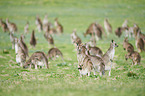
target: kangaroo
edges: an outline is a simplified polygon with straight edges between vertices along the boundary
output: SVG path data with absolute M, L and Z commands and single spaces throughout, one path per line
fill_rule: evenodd
M 29 59 L 24 65 L 23 68 L 28 68 L 29 65 L 31 69 L 31 67 L 33 64 L 35 67 L 36 70 L 38 65 L 40 69 L 41 68 L 44 66 L 45 66 L 45 68 L 49 69 L 48 62 L 48 60 L 44 52 L 38 51 L 34 53 L 33 53 Z
M 107 18 L 105 19 L 104 20 L 104 27 L 108 35 L 110 34 L 108 33 L 112 33 L 112 27 Z
M 86 37 L 86 35 L 89 35 L 87 34 L 92 35 L 93 31 L 93 27 L 95 23 L 92 23 L 92 25 L 91 23 L 85 33 L 83 33 L 84 37 Z
M 14 49 L 15 45 L 15 38 L 16 38 L 13 33 L 10 32 L 10 40 L 12 44 L 12 49 Z
M 27 57 L 29 57 L 28 52 L 28 48 L 23 39 L 23 35 L 21 35 L 20 38 L 20 46 L 25 53 Z
M 102 56 L 103 61 L 104 61 L 105 66 L 105 70 L 109 70 L 109 76 L 111 76 L 111 72 L 112 64 L 114 56 L 115 52 L 115 47 L 119 47 L 118 46 L 114 40 L 112 40 L 110 44 L 110 46 L 106 53 Z M 111 63 L 111 64 L 109 63 L 110 61 Z
M 49 34 L 44 34 L 45 39 L 49 42 L 48 43 L 52 45 L 53 47 L 54 45 L 54 41 L 53 37 Z
M 128 42 L 128 38 L 127 37 L 124 39 L 123 46 L 124 50 L 128 51 L 128 47 L 130 50 L 130 51 L 134 51 L 134 48 L 132 44 Z
M 94 34 L 96 35 L 94 35 L 96 39 L 97 42 L 99 40 L 102 39 L 102 30 L 101 29 L 97 24 L 96 22 L 94 26 L 93 25 Z
M 73 44 L 81 44 L 82 42 L 82 41 L 78 35 L 76 33 L 76 29 L 74 29 L 72 34 L 71 35 L 71 40 Z
M 55 19 L 55 24 L 57 32 L 59 33 L 63 33 L 63 26 L 58 22 L 58 18 Z
M 10 32 L 14 34 L 14 32 L 17 32 L 17 25 L 14 23 L 9 22 L 8 17 L 6 20 L 6 23 Z
M 33 30 L 31 35 L 30 46 L 31 44 L 34 48 L 37 42 L 35 36 L 35 31 Z
M 16 37 L 14 43 L 15 41 L 15 53 L 17 54 L 18 53 L 19 45 L 19 39 L 17 38 Z
M 122 29 L 123 28 L 119 27 L 115 30 L 115 35 L 119 37 L 119 39 L 122 34 Z
M 88 42 L 86 45 L 85 45 L 87 50 L 89 51 L 90 55 L 102 57 L 103 55 L 103 54 L 102 50 L 98 47 L 95 46 L 91 47 Z
M 48 52 L 48 58 L 52 60 L 54 56 L 54 60 L 57 58 L 55 57 L 61 56 L 62 61 L 64 62 L 63 55 L 61 51 L 57 48 L 51 48 Z
M 95 76 L 97 71 L 98 72 L 99 72 L 101 77 L 103 74 L 104 76 L 104 72 L 105 68 L 104 62 L 101 58 L 97 56 L 93 56 L 88 53 L 88 50 L 86 50 L 85 46 L 79 45 L 77 47 L 77 55 L 79 66 L 78 64 L 78 68 L 80 72 L 81 77 L 83 75 L 89 74 L 87 75 L 90 76 L 90 72 L 93 71 L 94 73 Z
M 39 32 L 41 32 L 43 28 L 42 22 L 40 18 L 38 17 L 40 16 L 36 16 L 36 20 L 35 23 Z
M 29 23 L 28 20 L 24 28 L 24 32 L 26 35 L 29 31 Z
M 47 28 L 49 25 L 48 19 L 48 15 L 46 14 L 43 20 L 43 30 L 46 32 L 48 28 Z
M 123 22 L 122 27 L 123 28 L 128 28 L 128 20 L 127 19 Z
M 138 65 L 136 64 L 140 65 L 141 57 L 139 53 L 135 51 L 131 52 L 127 52 L 129 53 L 125 55 L 125 59 L 128 60 L 128 58 L 132 60 L 132 65 Z
M 1 19 L 0 20 L 0 25 L 2 28 L 3 32 L 5 32 L 9 31 L 7 24 Z
M 24 51 L 20 46 L 18 42 L 18 46 L 17 44 L 18 48 L 16 55 L 16 62 L 19 63 L 20 63 L 21 68 L 25 63 L 26 59 L 26 55 Z
M 139 52 L 145 51 L 144 46 L 144 42 L 142 38 L 140 38 L 140 32 L 138 32 L 137 35 L 136 39 L 135 37 L 136 43 L 136 48 L 138 49 L 138 53 Z

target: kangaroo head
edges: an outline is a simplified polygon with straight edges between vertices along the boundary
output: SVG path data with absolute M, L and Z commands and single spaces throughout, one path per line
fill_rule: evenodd
M 23 66 L 23 68 L 28 68 L 28 67 L 30 64 L 30 62 L 26 62 Z
M 111 40 L 111 46 L 116 47 L 118 47 L 118 44 L 113 40 Z
M 79 64 L 78 67 L 79 70 L 82 70 L 83 64 Z

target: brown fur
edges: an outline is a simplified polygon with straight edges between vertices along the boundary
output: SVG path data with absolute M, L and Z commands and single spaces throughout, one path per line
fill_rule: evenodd
M 115 53 L 115 47 L 119 47 L 118 46 L 114 40 L 112 40 L 110 44 L 110 46 L 106 53 L 104 54 L 102 58 L 104 62 L 105 66 L 105 70 L 109 70 L 109 76 L 111 76 L 111 72 L 112 64 Z M 111 62 L 111 64 L 108 63 Z M 108 67 L 108 68 L 107 69 L 107 67 Z
M 45 33 L 47 34 L 44 34 L 45 39 L 47 40 L 50 45 L 54 46 L 54 40 L 52 36 L 53 35 L 48 34 L 50 33 Z
M 78 62 L 79 64 L 78 68 L 80 72 L 80 75 L 84 75 L 88 74 L 89 77 L 91 71 L 94 71 L 94 75 L 96 75 L 96 72 L 100 72 L 100 77 L 103 73 L 104 76 L 104 72 L 105 68 L 104 62 L 101 58 L 97 56 L 93 56 L 88 53 L 87 55 L 87 51 L 88 52 L 85 47 L 86 46 L 78 45 L 77 48 L 78 53 L 77 51 Z
M 40 20 L 39 16 L 36 16 L 36 21 L 35 22 L 38 30 L 40 33 L 43 29 L 43 27 L 41 19 Z
M 29 59 L 24 65 L 23 68 L 28 68 L 29 65 L 31 69 L 32 64 L 33 65 L 35 65 L 35 68 L 36 70 L 38 65 L 39 67 L 42 66 L 46 65 L 44 66 L 47 68 L 49 68 L 48 64 L 48 60 L 44 52 L 38 51 L 34 53 L 33 53 Z M 40 63 L 41 63 L 41 64 L 40 65 Z
M 105 18 L 104 22 L 104 26 L 107 33 L 107 34 L 112 33 L 112 27 L 107 18 L 106 20 Z
M 23 39 L 23 35 L 21 35 L 20 40 L 20 46 L 23 50 L 25 53 L 27 57 L 29 57 L 28 52 L 28 48 Z
M 115 30 L 115 35 L 119 37 L 119 39 L 122 34 L 122 29 L 123 28 L 119 27 Z
M 127 52 L 129 53 L 125 55 L 126 61 L 128 58 L 132 60 L 132 65 L 138 65 L 136 64 L 140 65 L 141 57 L 139 53 L 135 51 L 131 52 Z
M 6 20 L 6 23 L 10 32 L 12 33 L 17 32 L 17 25 L 14 23 L 9 22 L 8 17 Z
M 33 30 L 31 35 L 30 46 L 31 44 L 34 48 L 37 42 L 35 36 L 35 31 Z
M 24 28 L 24 32 L 26 35 L 29 31 L 29 23 L 28 20 Z
M 62 61 L 64 62 L 63 55 L 61 51 L 57 48 L 51 48 L 48 52 L 48 58 L 52 60 L 54 56 L 54 58 L 55 60 L 57 56 L 61 56 Z
M 5 32 L 9 31 L 7 24 L 3 21 L 2 20 L 1 18 L 0 20 L 0 25 L 2 28 L 3 32 Z
M 123 45 L 124 51 L 125 49 L 128 53 L 128 50 L 132 51 L 134 51 L 134 48 L 132 44 L 128 42 L 128 38 L 126 37 L 124 40 Z M 128 49 L 128 48 L 129 48 L 130 49 Z
M 77 44 L 81 44 L 82 42 L 82 41 L 78 35 L 76 33 L 76 29 L 74 29 L 73 34 L 72 32 L 71 37 L 72 43 L 76 45 Z
M 58 22 L 58 18 L 55 19 L 55 24 L 57 32 L 59 33 L 63 33 L 63 26 Z

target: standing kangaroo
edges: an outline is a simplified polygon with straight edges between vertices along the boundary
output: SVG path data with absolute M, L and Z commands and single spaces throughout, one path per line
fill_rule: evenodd
M 82 41 L 78 35 L 76 33 L 76 29 L 74 29 L 72 34 L 71 35 L 71 39 L 72 43 L 76 45 L 77 44 L 81 44 L 82 42 Z
M 109 76 L 111 76 L 111 72 L 112 64 L 115 52 L 115 47 L 119 47 L 118 46 L 114 40 L 112 40 L 110 44 L 110 46 L 106 53 L 104 54 L 102 58 L 105 64 L 105 70 L 109 70 Z M 111 63 L 111 64 L 110 65 L 110 63 Z
M 115 30 L 115 35 L 119 37 L 119 39 L 122 34 L 122 29 L 123 28 L 119 27 Z
M 8 17 L 6 20 L 6 23 L 10 32 L 12 33 L 17 32 L 17 27 L 15 23 L 13 23 L 9 22 Z
M 30 46 L 31 44 L 34 48 L 37 42 L 35 36 L 35 31 L 33 30 L 31 35 L 30 44 Z
M 54 46 L 54 40 L 52 36 L 52 34 L 51 36 L 48 32 L 48 34 L 44 34 L 45 39 L 47 40 L 50 45 Z
M 144 42 L 142 38 L 140 36 L 140 32 L 138 32 L 136 38 L 135 37 L 136 43 L 136 48 L 138 49 L 138 53 L 139 52 L 145 51 L 144 46 Z
M 24 38 L 22 34 L 20 37 L 20 46 L 23 50 L 25 53 L 27 57 L 29 57 L 28 52 L 28 48 L 23 39 Z
M 0 20 L 0 25 L 2 28 L 3 32 L 5 32 L 9 31 L 7 24 L 1 19 Z
M 58 18 L 55 19 L 55 24 L 57 32 L 59 33 L 63 33 L 63 26 L 58 22 Z
M 43 27 L 41 19 L 40 20 L 39 16 L 36 16 L 36 20 L 35 23 L 39 32 L 41 32 L 43 29 Z
M 104 20 L 104 27 L 108 35 L 110 34 L 108 33 L 112 33 L 112 27 L 107 18 L 105 19 Z
M 35 67 L 36 70 L 38 65 L 40 69 L 42 67 L 44 66 L 46 66 L 44 67 L 48 69 L 49 68 L 48 64 L 48 60 L 44 52 L 38 51 L 34 53 L 33 53 L 29 59 L 24 65 L 23 68 L 28 68 L 29 65 L 31 69 L 31 67 L 33 64 Z
M 29 31 L 29 23 L 28 20 L 24 28 L 24 32 L 26 35 Z

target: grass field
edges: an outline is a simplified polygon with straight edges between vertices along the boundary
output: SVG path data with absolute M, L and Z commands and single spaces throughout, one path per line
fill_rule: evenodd
M 34 28 L 36 31 L 35 20 L 35 16 L 38 15 L 43 19 L 45 14 L 48 14 L 49 21 L 54 22 L 56 16 L 64 27 L 64 35 L 54 35 L 55 46 L 60 49 L 63 53 L 66 64 L 62 64 L 60 57 L 55 61 L 49 60 L 50 69 L 37 69 L 39 70 L 31 69 L 24 69 L 19 66 L 15 61 L 15 53 L 12 49 L 10 39 L 8 33 L 4 33 L 0 27 L 0 96 L 42 96 L 79 96 L 77 95 L 86 96 L 97 96 L 101 95 L 106 96 L 145 96 L 145 52 L 140 53 L 141 57 L 141 65 L 131 66 L 131 60 L 126 61 L 124 57 L 126 53 L 123 49 L 122 45 L 124 37 L 118 38 L 113 34 L 106 38 L 97 42 L 97 46 L 101 48 L 104 53 L 106 52 L 109 47 L 111 39 L 113 39 L 120 45 L 116 50 L 114 61 L 115 66 L 112 70 L 112 74 L 109 78 L 107 71 L 104 77 L 94 77 L 93 74 L 89 77 L 84 76 L 83 78 L 80 78 L 79 72 L 77 68 L 77 58 L 75 48 L 71 43 L 70 34 L 75 27 L 77 30 L 77 34 L 79 35 L 83 42 L 89 41 L 90 36 L 85 37 L 84 39 L 83 34 L 91 23 L 96 21 L 103 26 L 104 18 L 108 18 L 114 30 L 118 27 L 121 26 L 125 19 L 129 19 L 129 26 L 131 26 L 135 23 L 138 24 L 144 34 L 145 34 L 145 0 L 0 0 L 0 16 L 4 21 L 7 17 L 12 22 L 16 23 L 18 27 L 18 33 L 14 34 L 18 37 L 22 34 L 24 30 L 24 26 L 27 20 L 30 22 L 30 32 L 25 37 L 25 41 L 29 49 L 29 56 L 33 53 L 38 50 L 44 51 L 46 54 L 51 47 L 47 42 L 43 36 L 43 33 L 36 32 L 37 43 L 36 48 L 31 48 L 29 43 L 30 39 L 31 32 Z M 129 40 L 134 46 L 136 50 L 134 37 L 129 39 Z M 8 55 L 2 52 L 4 49 L 9 51 Z M 128 75 L 130 71 L 136 75 Z

